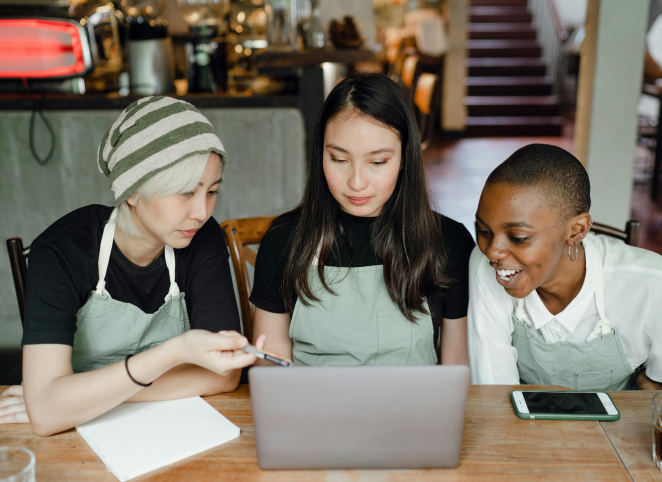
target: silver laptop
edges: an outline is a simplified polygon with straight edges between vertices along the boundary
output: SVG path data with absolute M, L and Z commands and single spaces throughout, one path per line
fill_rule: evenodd
M 393 469 L 454 467 L 459 464 L 467 394 L 470 377 L 469 368 L 464 366 L 436 366 L 382 367 L 365 366 L 355 367 L 255 367 L 248 371 L 257 445 L 258 465 L 263 469 L 331 469 L 370 468 Z

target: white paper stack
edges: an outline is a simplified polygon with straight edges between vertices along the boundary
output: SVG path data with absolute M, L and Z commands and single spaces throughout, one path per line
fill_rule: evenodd
M 239 437 L 241 430 L 199 397 L 178 400 L 157 402 L 131 403 L 124 403 L 97 418 L 76 427 L 78 431 L 113 474 L 122 482 L 199 453 Z

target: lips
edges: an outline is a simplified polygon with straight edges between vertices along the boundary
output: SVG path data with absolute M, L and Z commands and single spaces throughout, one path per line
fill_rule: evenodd
M 514 286 L 518 281 L 521 270 L 503 269 L 495 269 L 497 282 L 506 288 L 510 288 Z
M 180 233 L 185 237 L 192 237 L 197 233 L 198 229 L 194 229 L 192 230 L 179 230 Z
M 352 204 L 357 205 L 362 205 L 368 202 L 371 198 L 372 197 L 348 197 L 349 200 Z

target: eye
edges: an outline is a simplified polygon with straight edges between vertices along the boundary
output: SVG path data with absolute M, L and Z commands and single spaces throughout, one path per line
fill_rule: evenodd
M 512 241 L 517 244 L 522 244 L 529 240 L 531 238 L 529 237 L 518 237 L 512 236 L 510 237 L 511 241 Z
M 343 163 L 347 161 L 343 159 L 334 158 L 336 157 L 331 156 L 331 160 L 334 162 L 341 163 Z
M 210 191 L 206 194 L 213 195 L 215 195 L 219 192 L 216 190 L 212 191 Z
M 373 161 L 372 164 L 378 166 L 380 166 L 385 164 L 389 161 L 387 160 L 381 160 L 377 161 Z
M 491 233 L 490 231 L 477 228 L 476 229 L 477 235 L 483 237 L 488 237 Z
M 188 198 L 192 197 L 194 194 L 194 192 L 185 192 L 187 193 L 182 193 L 181 195 Z

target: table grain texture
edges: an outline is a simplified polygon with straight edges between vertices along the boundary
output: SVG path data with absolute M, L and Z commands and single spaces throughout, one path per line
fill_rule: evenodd
M 311 481 L 344 482 L 485 481 L 525 481 L 538 480 L 561 481 L 662 481 L 662 474 L 652 463 L 650 401 L 654 392 L 615 392 L 610 394 L 623 415 L 620 421 L 608 423 L 585 421 L 527 421 L 518 419 L 514 414 L 509 397 L 511 390 L 524 387 L 506 386 L 470 386 L 468 399 L 460 465 L 455 469 L 264 471 L 257 466 L 253 421 L 248 386 L 243 384 L 236 392 L 204 398 L 207 402 L 240 427 L 242 432 L 239 438 L 175 464 L 134 479 L 138 481 L 242 481 L 287 482 Z M 117 481 L 77 432 L 72 430 L 46 438 L 36 436 L 28 424 L 22 425 L 0 425 L 0 445 L 20 445 L 30 448 L 37 456 L 37 481 Z

